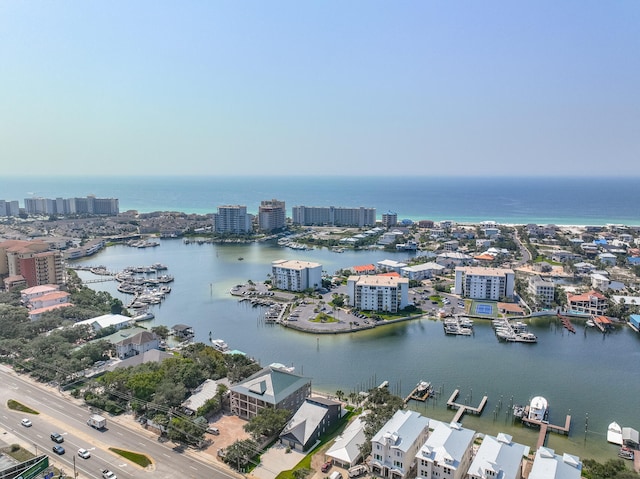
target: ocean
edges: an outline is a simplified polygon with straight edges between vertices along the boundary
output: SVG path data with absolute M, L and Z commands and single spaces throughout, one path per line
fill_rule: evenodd
M 280 177 L 239 176 L 235 177 L 53 177 L 0 177 L 0 200 L 18 200 L 24 207 L 24 199 L 29 197 L 62 198 L 92 196 L 118 198 L 121 211 L 136 210 L 142 213 L 156 211 L 178 211 L 201 214 L 215 213 L 218 206 L 229 204 L 246 205 L 249 212 L 256 214 L 261 201 L 274 198 L 286 202 L 288 216 L 293 206 L 331 206 L 376 208 L 378 218 L 388 210 L 397 213 L 399 219 L 451 220 L 466 223 L 476 223 L 487 220 L 508 224 L 604 225 L 609 224 L 640 225 L 640 178 L 590 178 L 426 177 L 306 177 L 302 176 Z

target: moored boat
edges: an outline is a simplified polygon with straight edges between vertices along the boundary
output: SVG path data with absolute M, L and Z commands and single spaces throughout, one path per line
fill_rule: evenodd
M 531 420 L 540 421 L 546 421 L 548 416 L 548 402 L 544 397 L 540 396 L 535 396 L 531 401 L 529 406 L 529 410 L 527 419 Z
M 610 423 L 607 430 L 607 440 L 608 442 L 622 446 L 623 445 L 622 430 L 621 426 L 617 422 L 613 421 L 615 422 Z
M 224 340 L 220 339 L 211 339 L 211 343 L 213 347 L 217 350 L 221 352 L 225 352 L 229 350 L 229 348 L 227 344 Z

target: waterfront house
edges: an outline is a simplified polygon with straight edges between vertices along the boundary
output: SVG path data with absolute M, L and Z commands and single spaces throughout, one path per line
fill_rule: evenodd
M 340 436 L 337 437 L 334 442 L 325 454 L 325 458 L 340 467 L 347 469 L 357 464 L 360 460 L 362 456 L 360 447 L 366 440 L 364 429 L 365 426 L 361 419 L 361 416 L 358 416 L 347 426 Z
M 235 384 L 230 387 L 231 401 L 231 412 L 241 418 L 249 420 L 254 417 L 260 410 L 268 407 L 287 410 L 293 414 L 311 393 L 311 379 L 296 374 L 276 367 L 268 366 L 247 378 Z
M 115 343 L 116 352 L 118 359 L 125 359 L 132 356 L 140 354 L 153 349 L 158 349 L 160 345 L 160 341 L 155 333 L 148 331 L 143 331 Z
M 579 457 L 568 454 L 559 455 L 555 454 L 554 450 L 546 447 L 540 447 L 536 453 L 532 468 L 527 479 L 581 479 L 582 464 Z
M 279 438 L 282 444 L 298 451 L 305 452 L 320 441 L 321 437 L 334 427 L 338 420 L 341 416 L 342 408 L 340 403 L 320 397 L 309 397 L 305 401 L 297 410 L 284 428 L 280 434 Z
M 423 479 L 435 479 L 445 477 L 451 479 L 462 479 L 466 473 L 472 460 L 472 448 L 475 431 L 463 428 L 461 424 L 453 422 L 449 424 L 437 421 L 433 421 L 435 425 L 427 440 L 416 455 L 417 471 L 417 477 Z
M 568 294 L 567 301 L 567 307 L 569 311 L 584 314 L 598 316 L 604 315 L 607 308 L 607 298 L 602 293 L 592 290 L 586 293 L 575 295 Z
M 371 439 L 371 459 L 370 466 L 372 475 L 392 479 L 402 479 L 410 475 L 410 471 L 415 467 L 415 456 L 429 434 L 429 419 L 416 412 L 407 410 L 398 410 L 392 417 Z
M 46 284 L 32 287 L 24 289 L 20 292 L 21 299 L 21 303 L 26 306 L 34 299 L 49 293 L 55 292 L 60 290 L 60 286 L 51 284 Z
M 185 340 L 191 339 L 194 337 L 195 333 L 192 327 L 188 325 L 184 324 L 175 324 L 171 329 L 171 334 L 178 339 Z
M 521 479 L 523 472 L 523 458 L 529 454 L 529 446 L 524 445 L 513 442 L 511 436 L 500 432 L 496 437 L 488 435 L 485 436 L 468 470 L 466 477 L 468 479 L 485 479 L 490 478 L 513 479 Z
M 88 325 L 96 332 L 105 328 L 112 327 L 117 331 L 133 324 L 132 318 L 130 317 L 118 314 L 107 314 L 74 323 L 74 326 L 79 326 Z
M 640 315 L 635 314 L 631 314 L 629 320 L 629 324 L 636 332 L 640 332 Z
M 459 252 L 444 252 L 439 254 L 436 259 L 436 262 L 446 268 L 451 268 L 464 265 L 470 265 L 473 261 L 473 257 L 465 253 Z

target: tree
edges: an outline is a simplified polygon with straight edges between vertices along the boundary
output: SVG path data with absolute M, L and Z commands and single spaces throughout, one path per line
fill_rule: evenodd
M 341 401 L 344 399 L 345 395 L 345 393 L 341 390 L 337 390 L 335 394 L 337 398 Z
M 258 444 L 254 441 L 250 439 L 246 439 L 244 440 L 240 440 L 235 442 L 226 448 L 224 452 L 224 461 L 239 471 L 245 468 L 249 463 L 252 457 L 254 457 L 258 452 Z
M 270 437 L 276 434 L 282 430 L 286 424 L 289 418 L 291 413 L 289 410 L 267 407 L 260 410 L 248 423 L 244 425 L 244 430 L 252 435 L 254 439 L 258 440 L 263 436 Z
M 163 325 L 158 325 L 160 326 L 155 326 L 151 328 L 151 331 L 157 335 L 159 337 L 164 340 L 166 340 L 169 335 L 170 331 L 168 327 Z
M 204 428 L 201 427 L 193 421 L 189 419 L 178 417 L 173 417 L 169 422 L 167 428 L 167 437 L 174 442 L 184 443 L 194 445 L 198 444 L 204 439 Z

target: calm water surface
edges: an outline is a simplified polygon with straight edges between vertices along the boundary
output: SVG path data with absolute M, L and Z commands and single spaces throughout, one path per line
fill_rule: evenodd
M 640 368 L 640 336 L 626 327 L 606 336 L 577 324 L 577 334 L 569 334 L 551 318 L 534 319 L 529 327 L 539 338 L 538 344 L 510 344 L 498 342 L 489 323 L 476 321 L 474 337 L 450 337 L 444 335 L 441 323 L 426 318 L 352 334 L 318 336 L 264 324 L 258 318 L 261 311 L 231 297 L 228 291 L 236 284 L 266 279 L 274 259 L 297 259 L 320 262 L 329 274 L 343 267 L 376 262 L 388 258 L 403 260 L 407 254 L 378 251 L 349 251 L 339 254 L 325 250 L 295 251 L 268 244 L 228 245 L 185 245 L 179 240 L 162 240 L 160 247 L 143 249 L 115 246 L 79 262 L 91 265 L 101 264 L 112 270 L 120 270 L 127 266 L 147 266 L 157 262 L 165 263 L 175 278 L 171 293 L 163 303 L 153 309 L 156 317 L 148 326 L 184 323 L 195 327 L 196 340 L 207 342 L 210 330 L 214 337 L 224 339 L 231 347 L 245 352 L 265 365 L 275 361 L 295 366 L 298 373 L 311 377 L 314 389 L 332 394 L 339 389 L 348 392 L 369 388 L 387 379 L 394 394 L 406 396 L 421 379 L 431 381 L 442 393 L 438 400 L 425 403 L 410 403 L 411 407 L 430 417 L 450 421 L 454 413 L 446 408 L 446 400 L 455 388 L 462 390 L 458 401 L 477 405 L 484 394 L 490 399 L 481 417 L 464 416 L 463 426 L 487 433 L 508 432 L 516 440 L 535 447 L 537 432 L 513 423 L 506 413 L 511 403 L 525 404 L 535 395 L 545 396 L 550 404 L 550 422 L 564 425 L 565 414 L 572 414 L 572 432 L 569 438 L 550 435 L 548 445 L 558 451 L 604 459 L 615 456 L 616 448 L 606 443 L 606 426 L 614 420 L 622 425 L 640 429 Z M 117 292 L 115 282 L 93 283 L 93 288 L 108 291 L 126 303 L 131 297 Z M 82 278 L 95 278 L 89 273 L 81 273 Z

